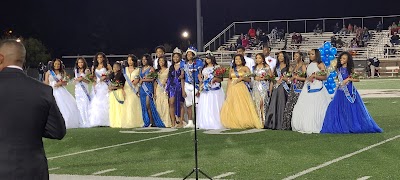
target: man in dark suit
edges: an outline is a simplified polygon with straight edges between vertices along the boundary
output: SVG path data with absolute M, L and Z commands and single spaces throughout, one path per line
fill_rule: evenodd
M 5 40 L 0 43 L 0 147 L 0 179 L 15 180 L 23 180 L 27 179 L 32 180 L 44 180 L 49 179 L 47 160 L 45 154 L 43 146 L 42 137 L 61 140 L 66 134 L 66 129 L 64 120 L 59 110 L 52 92 L 52 88 L 34 79 L 29 77 L 23 72 L 22 67 L 25 61 L 26 50 L 22 44 L 13 40 Z

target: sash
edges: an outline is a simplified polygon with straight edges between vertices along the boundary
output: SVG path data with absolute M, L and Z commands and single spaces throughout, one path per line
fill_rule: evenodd
M 307 89 L 308 93 L 313 93 L 321 91 L 323 89 L 324 85 L 322 83 L 322 87 L 317 89 L 311 89 L 310 84 L 310 82 L 307 82 Z
M 54 71 L 52 70 L 50 70 L 50 73 L 55 81 L 58 82 L 61 80 L 59 79 L 58 79 Z M 63 87 L 65 90 L 65 87 L 64 86 L 60 86 Z
M 153 94 L 150 92 L 146 84 L 146 82 L 143 82 L 141 86 L 147 95 L 148 96 L 151 98 L 154 98 Z M 139 75 L 141 79 L 145 78 L 140 75 L 141 73 Z M 146 72 L 150 70 L 150 68 L 144 73 L 145 75 L 146 73 Z M 140 71 L 142 72 L 142 68 Z
M 190 72 L 189 69 L 189 68 L 188 64 L 185 64 L 184 67 L 185 76 L 189 77 L 188 78 L 188 82 L 186 80 L 184 81 L 188 83 L 193 85 L 194 83 L 194 87 L 197 89 L 199 89 L 199 85 L 197 84 L 195 84 L 197 83 L 192 81 L 194 81 L 192 76 L 193 75 L 191 74 L 195 72 Z M 197 69 L 193 68 L 193 70 L 197 71 Z M 194 67 L 194 64 L 193 65 Z
M 78 82 L 78 83 L 81 87 L 87 97 L 90 102 L 91 100 L 90 96 L 88 92 L 88 91 L 84 85 L 82 81 Z M 77 69 L 74 69 L 75 73 L 75 77 L 77 78 L 78 76 Z
M 115 91 L 117 90 L 113 90 L 113 94 L 118 103 L 123 104 L 124 104 L 124 100 L 120 100 L 118 99 Z
M 162 85 L 162 84 L 159 79 L 158 77 L 156 80 L 156 81 L 158 85 L 162 88 L 164 92 L 166 92 L 166 88 L 163 86 Z M 167 70 L 168 70 L 168 69 L 167 68 Z M 161 73 L 160 72 L 160 74 L 161 74 Z
M 212 91 L 221 89 L 221 84 L 217 87 L 212 88 L 211 82 L 214 77 L 211 73 L 207 79 L 202 82 L 204 83 L 203 87 L 206 92 L 208 91 Z
M 285 89 L 286 92 L 289 92 L 289 88 L 286 82 L 282 80 L 282 83 L 280 84 L 282 84 L 284 89 Z M 281 77 L 281 71 L 280 67 L 277 67 L 276 70 L 278 77 Z
M 354 85 L 352 85 L 352 96 L 350 93 L 347 87 L 347 85 L 342 85 L 340 88 L 343 90 L 347 99 L 350 103 L 354 103 L 356 99 L 355 93 L 356 91 Z M 339 70 L 338 77 L 341 84 L 342 84 L 343 80 L 343 78 L 341 73 Z
M 102 76 L 96 72 L 95 73 L 96 77 L 100 79 L 101 79 Z M 111 83 L 107 80 L 103 81 L 108 85 Z
M 297 84 L 296 86 L 297 82 L 297 80 L 295 80 L 293 84 L 293 86 L 294 92 L 298 94 L 299 92 L 300 94 L 302 90 L 297 88 Z
M 250 84 L 248 82 L 244 82 L 244 83 L 246 86 L 249 92 L 253 92 L 251 90 Z M 235 76 L 238 78 L 240 78 L 240 77 L 236 68 L 237 67 L 232 68 L 234 69 Z
M 124 67 L 123 70 L 123 75 L 126 80 L 128 83 L 128 84 L 133 92 L 135 93 L 133 94 L 137 94 L 137 91 L 134 87 L 131 80 L 127 75 Z

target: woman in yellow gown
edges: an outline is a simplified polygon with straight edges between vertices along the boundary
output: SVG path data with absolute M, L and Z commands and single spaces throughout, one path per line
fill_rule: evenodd
M 156 81 L 156 83 L 154 83 L 155 97 L 155 102 L 157 110 L 166 128 L 167 127 L 171 127 L 172 124 L 169 112 L 168 94 L 166 92 L 166 85 L 169 71 L 167 67 L 167 63 L 165 57 L 160 57 L 158 60 L 158 65 L 157 69 L 158 73 L 158 77 Z
M 114 63 L 113 68 L 113 73 L 108 77 L 110 78 L 109 89 L 110 93 L 109 94 L 109 113 L 110 127 L 115 128 L 121 128 L 122 110 L 123 110 L 124 98 L 123 93 L 124 95 L 124 89 L 125 79 L 121 71 L 121 64 L 117 63 Z
M 137 68 L 137 62 L 138 58 L 134 55 L 128 55 L 128 59 L 127 62 L 129 66 L 125 68 L 124 75 L 126 81 L 124 87 L 125 97 L 125 101 L 123 110 L 122 114 L 121 127 L 124 128 L 135 128 L 144 126 L 144 122 L 142 118 L 142 110 L 140 102 L 139 93 L 139 88 L 137 85 L 139 81 L 139 68 Z
M 231 68 L 229 73 L 230 75 L 227 88 L 227 96 L 221 110 L 221 122 L 225 128 L 234 129 L 246 129 L 255 128 L 260 129 L 263 127 L 262 123 L 258 117 L 256 109 L 253 101 L 245 82 L 249 82 L 252 80 L 248 77 L 245 77 L 244 75 L 251 72 L 249 68 L 245 66 L 246 63 L 243 55 L 235 55 L 233 67 Z

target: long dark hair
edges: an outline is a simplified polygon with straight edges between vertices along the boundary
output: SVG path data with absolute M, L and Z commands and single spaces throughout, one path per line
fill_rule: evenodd
M 301 61 L 304 62 L 304 54 L 302 52 L 298 51 L 293 54 L 299 54 Z M 297 62 L 296 61 L 296 63 L 297 63 Z
M 321 54 L 319 50 L 320 49 L 312 49 L 312 51 L 314 51 L 316 58 L 313 62 L 317 62 L 318 64 L 322 63 Z
M 338 61 L 337 64 L 337 69 L 341 68 L 343 66 L 340 61 L 340 60 L 343 55 L 347 55 L 348 59 L 347 64 L 347 70 L 349 74 L 351 74 L 354 68 L 354 62 L 352 56 L 349 52 L 345 51 L 343 52 L 338 56 L 337 61 Z
M 236 64 L 235 61 L 236 57 L 240 57 L 240 58 L 242 62 L 242 66 L 245 66 L 246 62 L 244 56 L 240 54 L 236 54 L 234 57 L 233 63 L 232 67 L 235 68 L 236 68 Z
M 255 57 L 257 58 L 257 56 L 261 56 L 262 60 L 263 58 L 263 63 L 262 63 L 264 66 L 264 68 L 266 64 L 267 64 L 265 59 L 265 55 L 262 53 L 257 53 Z M 252 68 L 255 69 L 256 69 L 257 64 L 254 64 L 256 65 Z
M 56 58 L 51 62 L 51 66 L 49 68 L 50 70 L 55 71 L 54 66 L 55 62 L 58 61 L 60 62 L 60 67 L 59 71 L 62 77 L 64 77 L 65 73 L 63 62 L 60 60 L 62 59 Z
M 79 68 L 78 64 L 79 60 L 82 60 L 84 64 L 83 68 L 84 72 L 85 72 L 85 71 L 88 67 L 87 62 L 84 57 L 78 57 L 75 63 L 76 74 L 77 72 L 79 75 Z
M 127 58 L 127 62 L 129 58 L 131 58 L 133 62 L 133 67 L 137 67 L 137 60 L 138 60 L 137 56 L 133 55 L 134 54 L 129 54 Z M 128 61 L 126 66 L 129 67 Z
M 148 54 L 144 54 L 141 59 L 141 63 L 143 67 L 144 65 L 142 61 L 143 57 L 147 60 L 146 65 L 148 65 L 152 67 L 153 65 L 153 61 L 150 55 Z
M 174 67 L 176 63 L 179 63 L 180 64 L 182 57 L 182 54 L 178 53 L 173 53 L 172 56 L 172 64 L 169 68 L 168 78 L 169 77 L 171 77 L 173 72 L 175 71 L 175 67 Z M 179 61 L 175 63 L 173 59 L 173 57 L 176 55 L 178 55 L 180 60 L 180 61 Z
M 165 63 L 164 62 L 164 67 L 168 68 L 168 64 L 167 60 L 165 56 L 160 56 L 162 57 L 158 58 L 157 65 L 157 71 L 159 72 L 160 71 L 162 67 L 161 68 L 159 61 L 160 63 L 160 59 L 163 59 Z
M 93 61 L 93 65 L 94 69 L 98 69 L 97 68 L 99 64 L 98 60 L 97 62 L 97 58 L 100 54 L 103 58 L 103 62 L 102 63 L 103 67 L 107 69 L 107 65 L 109 62 L 108 63 L 108 58 L 106 56 L 103 52 L 98 52 L 94 57 Z
M 206 59 L 210 59 L 211 61 L 211 63 L 213 66 L 218 65 L 216 61 L 216 58 L 214 56 L 210 55 L 209 54 L 206 58 Z M 205 66 L 203 67 L 207 67 L 208 65 L 207 60 L 203 61 L 205 62 Z
M 278 57 L 276 57 L 279 58 L 279 54 L 283 54 L 284 60 L 284 62 L 288 68 L 289 64 L 290 66 L 290 62 L 288 54 L 284 51 L 281 51 L 277 53 Z M 278 68 L 280 65 L 279 59 L 278 59 L 277 66 Z

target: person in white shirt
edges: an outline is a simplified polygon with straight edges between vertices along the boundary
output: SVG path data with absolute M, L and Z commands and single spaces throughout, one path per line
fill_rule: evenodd
M 156 70 L 158 67 L 158 60 L 159 58 L 164 56 L 165 54 L 165 47 L 160 45 L 161 46 L 157 46 L 155 49 L 156 57 L 154 60 L 153 66 Z M 167 60 L 167 64 L 168 68 L 170 67 L 172 63 L 170 62 L 172 61 Z
M 274 71 L 276 66 L 277 60 L 274 58 L 270 56 L 270 54 L 271 48 L 267 46 L 264 46 L 263 50 L 263 54 L 264 54 L 266 58 L 265 57 L 266 62 L 269 66 L 272 71 Z
M 247 57 L 245 53 L 245 48 L 242 46 L 238 46 L 237 49 L 237 54 L 243 55 L 245 59 L 246 63 L 245 66 L 246 66 L 251 70 L 249 71 L 253 72 L 253 68 L 255 65 L 255 61 L 251 58 Z

